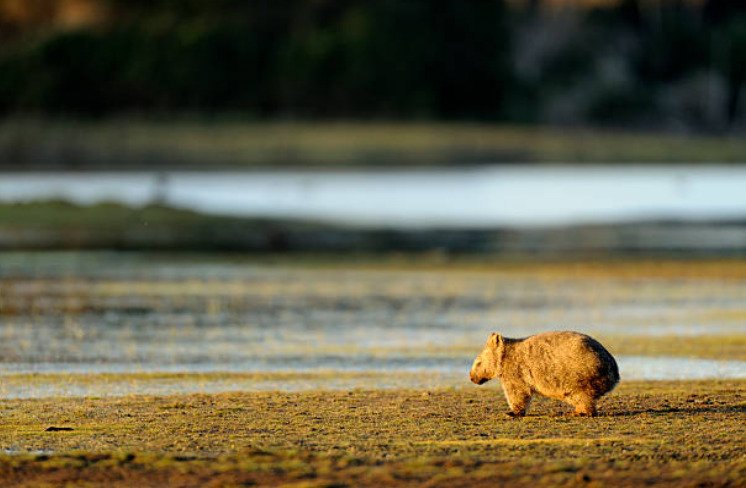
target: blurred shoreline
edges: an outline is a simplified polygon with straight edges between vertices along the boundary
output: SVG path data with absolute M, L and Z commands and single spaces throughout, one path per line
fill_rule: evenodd
M 193 252 L 236 252 L 240 253 L 320 255 L 355 257 L 395 253 L 427 253 L 444 258 L 454 255 L 481 255 L 504 259 L 601 259 L 627 256 L 688 258 L 719 257 L 746 258 L 746 219 L 713 221 L 642 221 L 619 224 L 568 225 L 552 227 L 522 228 L 505 226 L 486 229 L 365 229 L 297 220 L 244 218 L 208 215 L 165 207 L 150 206 L 139 208 L 110 204 L 80 206 L 60 201 L 19 204 L 0 204 L 0 251 L 23 250 L 97 250 Z

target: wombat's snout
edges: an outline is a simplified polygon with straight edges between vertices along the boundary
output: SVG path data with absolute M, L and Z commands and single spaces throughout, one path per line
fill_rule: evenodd
M 488 378 L 483 378 L 485 377 L 480 378 L 475 376 L 474 374 L 470 374 L 470 380 L 474 383 L 478 385 L 481 385 L 487 382 L 488 380 Z

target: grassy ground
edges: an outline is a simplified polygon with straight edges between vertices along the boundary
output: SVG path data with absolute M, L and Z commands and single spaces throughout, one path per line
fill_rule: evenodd
M 492 327 L 598 327 L 598 336 L 614 355 L 672 356 L 746 360 L 743 301 L 746 267 L 744 260 L 612 260 L 593 262 L 512 262 L 466 257 L 449 260 L 440 255 L 413 259 L 408 255 L 345 260 L 308 256 L 254 258 L 147 254 L 4 254 L 0 255 L 0 355 L 8 369 L 0 378 L 0 485 L 37 486 L 439 486 L 746 486 L 746 380 L 651 382 L 623 381 L 600 405 L 600 417 L 589 419 L 568 418 L 569 405 L 537 398 L 526 419 L 512 420 L 501 414 L 507 409 L 497 384 L 471 385 L 464 374 L 449 384 L 434 373 L 421 383 L 408 382 L 413 372 L 306 371 L 297 373 L 183 373 L 13 374 L 13 365 L 96 365 L 118 360 L 130 365 L 178 361 L 218 361 L 235 356 L 237 362 L 263 354 L 292 358 L 338 356 L 344 360 L 365 355 L 386 365 L 391 357 L 463 358 L 466 369 Z M 363 339 L 405 330 L 421 339 L 366 344 Z M 122 391 L 150 392 L 153 385 L 165 386 L 166 395 L 112 396 Z M 260 339 L 254 331 L 304 331 Z M 343 335 L 357 326 L 360 335 Z M 403 388 L 415 384 L 438 387 Z
M 115 120 L 91 122 L 32 120 L 10 120 L 0 123 L 0 160 L 9 166 L 66 167 L 120 167 L 187 166 L 208 168 L 219 166 L 255 167 L 260 166 L 331 166 L 344 167 L 367 166 L 432 166 L 456 164 L 528 161 L 543 162 L 742 162 L 746 153 L 746 142 L 740 138 L 669 135 L 469 124 L 405 123 L 294 123 L 190 122 L 186 121 L 152 122 L 137 120 Z
M 303 393 L 235 393 L 158 397 L 90 398 L 1 401 L 0 447 L 18 454 L 0 456 L 0 477 L 7 485 L 36 486 L 103 484 L 110 486 L 247 486 L 251 485 L 336 486 L 495 486 L 505 482 L 513 486 L 744 486 L 746 463 L 743 447 L 746 440 L 746 381 L 711 381 L 705 382 L 623 383 L 601 403 L 599 418 L 579 419 L 566 416 L 569 408 L 555 401 L 537 400 L 525 420 L 512 420 L 502 415 L 506 405 L 495 385 L 441 390 L 362 390 Z

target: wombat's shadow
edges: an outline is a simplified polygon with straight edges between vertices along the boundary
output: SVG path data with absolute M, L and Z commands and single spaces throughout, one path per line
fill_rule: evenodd
M 596 418 L 615 417 L 628 417 L 642 415 L 664 415 L 672 413 L 680 413 L 693 415 L 709 413 L 718 414 L 741 414 L 746 413 L 746 405 L 699 404 L 685 405 L 670 405 L 662 404 L 646 406 L 634 406 L 627 408 L 621 403 L 606 405 L 600 404 Z M 572 411 L 566 409 L 550 400 L 541 400 L 528 412 L 527 417 L 562 418 L 575 417 Z
M 657 414 L 680 413 L 694 414 L 711 413 L 746 413 L 746 406 L 742 405 L 711 405 L 707 406 L 677 407 L 676 406 L 664 407 L 641 408 L 622 411 L 600 412 L 598 417 L 617 417 L 634 416 L 644 414 Z

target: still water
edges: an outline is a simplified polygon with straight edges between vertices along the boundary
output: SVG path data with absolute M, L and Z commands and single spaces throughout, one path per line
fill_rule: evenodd
M 520 226 L 538 226 L 586 223 L 608 223 L 650 219 L 730 219 L 746 217 L 746 167 L 721 165 L 648 165 L 558 166 L 483 166 L 470 168 L 421 170 L 355 170 L 208 172 L 150 172 L 12 173 L 0 174 L 0 201 L 10 202 L 59 199 L 85 204 L 107 201 L 139 206 L 154 202 L 207 213 L 257 217 L 303 219 L 351 225 L 398 228 L 413 227 L 487 228 L 501 225 Z

